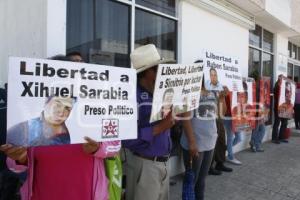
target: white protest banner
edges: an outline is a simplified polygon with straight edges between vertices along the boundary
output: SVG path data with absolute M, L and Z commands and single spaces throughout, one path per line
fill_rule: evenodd
M 136 92 L 136 71 L 132 69 L 114 67 L 80 63 L 49 60 L 11 57 L 9 60 L 8 91 L 8 95 L 7 142 L 20 146 L 36 146 L 80 143 L 85 142 L 84 137 L 87 136 L 97 141 L 133 139 L 137 138 L 137 115 Z
M 279 117 L 284 118 L 289 118 L 287 119 L 293 118 L 294 111 L 295 95 L 296 85 L 295 87 L 295 82 L 285 77 L 283 77 L 280 81 L 279 88 L 280 86 L 279 92 L 278 111 L 278 113 Z
M 225 86 L 231 91 L 242 91 L 242 76 L 240 71 L 239 60 L 235 58 L 230 56 L 226 56 L 222 54 L 217 54 L 211 51 L 204 51 L 204 72 L 205 88 L 208 90 L 219 90 L 217 91 L 223 90 L 223 86 Z
M 163 64 L 159 65 L 156 78 L 153 103 L 152 107 L 150 123 L 156 121 L 163 119 L 172 111 L 174 115 L 189 111 L 197 108 L 199 104 L 200 93 L 203 75 L 203 66 L 202 62 L 197 64 L 186 65 L 178 64 Z

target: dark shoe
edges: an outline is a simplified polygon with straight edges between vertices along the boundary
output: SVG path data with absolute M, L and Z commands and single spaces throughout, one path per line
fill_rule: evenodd
M 234 170 L 231 168 L 227 167 L 223 164 L 218 164 L 220 165 L 217 165 L 215 169 L 219 171 L 227 172 L 231 172 Z
M 272 140 L 272 143 L 276 144 L 280 144 L 280 141 L 278 140 Z
M 281 139 L 280 142 L 285 143 L 289 143 L 289 141 L 285 139 Z
M 208 174 L 211 175 L 216 175 L 217 176 L 222 174 L 222 172 L 213 168 L 210 168 Z
M 252 152 L 256 152 L 256 148 L 254 146 L 252 142 L 250 142 L 249 145 L 250 145 L 250 149 Z

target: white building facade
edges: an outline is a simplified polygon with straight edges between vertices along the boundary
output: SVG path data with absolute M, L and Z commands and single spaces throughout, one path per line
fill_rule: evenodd
M 255 72 L 260 75 L 273 77 L 272 81 L 275 82 L 279 73 L 288 76 L 296 81 L 300 81 L 300 0 L 159 0 L 155 1 L 149 0 L 28 0 L 24 1 L 10 0 L 1 0 L 0 8 L 0 88 L 7 81 L 8 63 L 8 56 L 14 56 L 44 58 L 73 51 L 81 52 L 87 62 L 124 67 L 130 67 L 129 53 L 135 48 L 144 44 L 155 43 L 163 57 L 175 59 L 180 63 L 190 63 L 202 58 L 204 49 L 217 53 L 233 56 L 239 59 L 242 75 L 246 77 Z M 182 171 L 180 160 L 176 156 L 172 158 L 173 174 Z M 247 147 L 250 135 L 245 132 L 243 142 L 234 149 L 238 151 Z M 264 140 L 269 140 L 271 136 L 269 131 Z M 271 129 L 271 121 L 267 128 Z

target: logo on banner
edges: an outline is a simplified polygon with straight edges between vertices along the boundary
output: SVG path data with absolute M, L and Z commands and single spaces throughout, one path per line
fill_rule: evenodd
M 119 136 L 119 120 L 117 119 L 103 119 L 102 122 L 102 138 L 118 138 Z

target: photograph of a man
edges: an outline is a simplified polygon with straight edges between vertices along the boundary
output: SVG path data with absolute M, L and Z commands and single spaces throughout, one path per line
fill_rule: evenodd
M 174 89 L 173 88 L 169 88 L 164 91 L 164 92 L 162 100 L 162 105 L 158 113 L 154 115 L 153 120 L 153 121 L 162 120 L 160 119 L 165 119 L 172 110 L 173 106 Z
M 216 69 L 212 67 L 211 67 L 209 71 L 209 73 L 210 79 L 208 79 L 206 80 L 205 85 L 206 90 L 210 91 L 214 90 L 221 91 L 223 90 L 223 87 L 218 80 L 218 74 Z
M 7 137 L 7 143 L 9 143 L 18 146 L 42 146 L 51 145 L 70 144 L 70 137 L 68 129 L 65 123 L 69 116 L 71 112 L 75 99 L 67 97 L 66 98 L 53 96 L 49 96 L 46 100 L 44 107 L 44 109 L 41 113 L 40 117 L 34 118 L 20 123 L 15 125 L 8 130 Z
M 235 128 L 240 129 L 246 129 L 250 128 L 250 120 L 252 116 L 254 116 L 251 109 L 253 107 L 249 104 L 248 99 L 248 86 L 246 82 L 244 80 L 243 83 L 243 92 L 237 92 L 237 105 L 233 108 L 232 113 L 233 117 L 235 117 L 235 121 L 234 119 L 233 121 Z
M 291 115 L 292 117 L 293 113 L 293 107 L 294 105 L 292 103 L 292 85 L 289 81 L 285 81 L 285 102 L 280 105 L 279 106 L 279 116 L 280 114 L 287 115 Z

